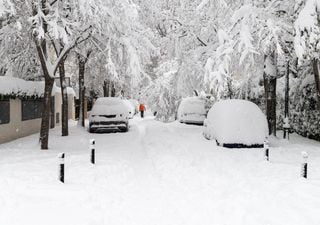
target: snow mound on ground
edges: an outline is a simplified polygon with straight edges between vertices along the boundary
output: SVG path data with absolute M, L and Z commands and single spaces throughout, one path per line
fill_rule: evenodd
M 268 128 L 267 121 L 265 116 L 258 106 L 251 102 L 243 100 L 237 100 L 223 100 L 216 103 L 213 106 L 210 110 L 207 117 L 206 124 L 205 133 L 211 137 L 209 138 L 216 139 L 220 145 L 227 144 L 243 144 L 248 146 L 258 144 L 263 144 L 265 140 L 268 135 Z

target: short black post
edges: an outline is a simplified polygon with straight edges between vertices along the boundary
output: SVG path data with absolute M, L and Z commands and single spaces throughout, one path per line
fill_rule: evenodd
M 61 153 L 58 155 L 59 161 L 59 179 L 63 184 L 64 182 L 64 172 L 65 170 L 64 165 L 65 153 Z
M 265 142 L 264 140 L 264 146 L 265 156 L 265 160 L 269 161 L 269 147 L 267 139 Z
M 90 149 L 91 155 L 90 160 L 92 164 L 95 164 L 95 139 L 91 139 L 90 142 Z
M 301 172 L 301 176 L 306 179 L 307 177 L 307 172 L 308 162 L 307 164 L 308 157 L 308 153 L 304 151 L 302 153 L 301 151 L 302 159 L 302 163 Z

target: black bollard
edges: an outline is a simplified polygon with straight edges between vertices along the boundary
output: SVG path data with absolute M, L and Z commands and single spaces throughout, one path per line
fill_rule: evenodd
M 264 145 L 265 155 L 265 160 L 269 161 L 269 146 L 267 141 L 264 141 Z
M 61 153 L 58 155 L 59 161 L 59 179 L 63 184 L 64 182 L 64 172 L 65 170 L 64 165 L 65 153 Z
M 95 139 L 91 139 L 90 142 L 90 149 L 91 155 L 90 160 L 92 164 L 95 164 Z
M 301 153 L 302 157 L 302 163 L 301 172 L 301 176 L 306 179 L 307 177 L 307 171 L 308 167 L 307 169 L 308 165 L 307 160 L 308 160 L 308 156 L 307 152 L 304 151 Z

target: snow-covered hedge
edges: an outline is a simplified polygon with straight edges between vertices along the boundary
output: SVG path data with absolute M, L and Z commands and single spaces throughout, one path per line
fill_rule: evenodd
M 21 79 L 13 77 L 7 76 L 0 76 L 0 96 L 5 97 L 17 98 L 15 97 L 21 98 L 28 97 L 39 98 L 43 97 L 44 89 L 44 81 L 28 81 Z M 61 91 L 60 88 L 55 85 L 54 86 L 52 91 L 52 95 Z M 69 87 L 67 89 L 67 93 L 75 95 L 75 93 L 73 89 Z
M 242 100 L 238 100 L 235 99 L 231 100 L 222 100 L 214 104 L 210 110 L 205 121 L 204 128 L 204 136 L 209 139 L 215 139 L 219 145 L 223 146 L 230 145 L 249 146 L 262 145 L 266 139 L 268 135 L 268 127 L 266 117 L 256 104 L 248 101 Z
M 305 137 L 311 138 L 316 140 L 320 140 L 320 111 L 317 106 L 318 102 L 316 95 L 315 84 L 308 84 L 303 87 L 302 91 L 301 91 L 293 96 L 292 101 L 290 107 L 290 124 L 293 131 Z

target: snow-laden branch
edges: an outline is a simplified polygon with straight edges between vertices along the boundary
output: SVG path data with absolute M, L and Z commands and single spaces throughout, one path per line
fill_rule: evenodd
M 63 49 L 60 53 L 58 58 L 56 60 L 55 64 L 51 66 L 52 70 L 50 74 L 53 78 L 54 77 L 56 72 L 58 68 L 60 63 L 65 56 L 74 48 L 78 45 L 90 38 L 91 34 L 92 25 L 83 30 L 81 33 L 75 40 L 73 43 L 65 45 Z M 83 35 L 88 32 L 88 33 L 84 38 L 83 36 Z

